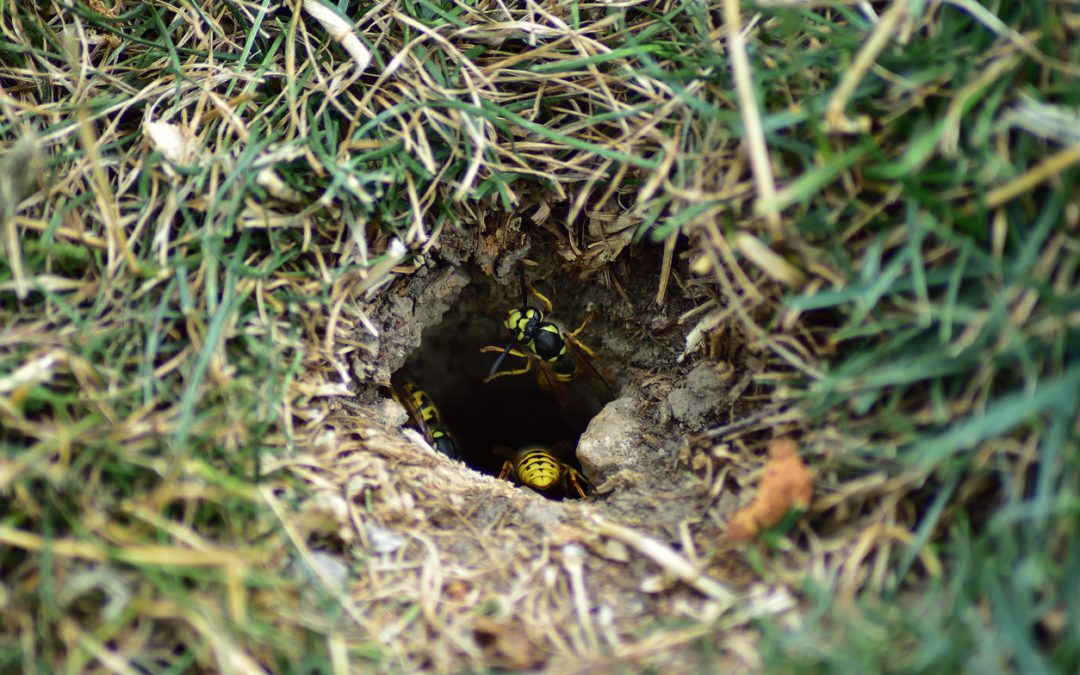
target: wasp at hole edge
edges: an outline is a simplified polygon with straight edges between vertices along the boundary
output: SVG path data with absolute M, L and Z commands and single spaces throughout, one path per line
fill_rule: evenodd
M 564 397 L 560 395 L 560 387 L 578 379 L 583 372 L 600 385 L 608 399 L 614 397 L 608 380 L 593 362 L 597 360 L 595 352 L 577 338 L 591 320 L 589 316 L 574 331 L 566 331 L 545 318 L 545 312 L 551 314 L 552 302 L 525 280 L 524 268 L 519 268 L 519 280 L 522 300 L 521 307 L 509 309 L 503 323 L 514 341 L 504 347 L 490 346 L 482 348 L 482 352 L 501 352 L 493 365 L 485 382 L 501 377 L 526 374 L 531 370 L 533 361 L 538 363 L 540 388 L 553 390 L 563 404 Z M 524 359 L 526 363 L 520 368 L 502 371 L 498 370 L 508 355 Z M 529 291 L 542 302 L 544 310 L 529 306 L 528 299 Z
M 390 387 L 393 396 L 406 410 L 412 423 L 436 452 L 454 460 L 461 460 L 461 451 L 459 443 L 443 422 L 441 415 L 431 396 L 414 382 L 405 381 Z
M 496 453 L 506 457 L 499 478 L 512 480 L 542 493 L 547 493 L 556 486 L 561 487 L 564 495 L 570 497 L 575 493 L 583 499 L 588 499 L 587 490 L 591 485 L 586 477 L 579 471 L 560 459 L 568 450 L 563 443 L 549 448 L 539 445 L 527 445 L 518 450 L 507 448 L 497 448 Z

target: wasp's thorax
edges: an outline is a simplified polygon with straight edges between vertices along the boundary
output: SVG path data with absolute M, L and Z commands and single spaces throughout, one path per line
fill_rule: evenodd
M 565 342 L 561 331 L 554 323 L 544 320 L 544 315 L 540 310 L 532 308 L 510 310 L 504 323 L 511 333 L 514 340 L 542 359 L 553 363 L 564 357 L 566 353 Z M 568 362 L 561 370 L 565 371 L 570 364 Z

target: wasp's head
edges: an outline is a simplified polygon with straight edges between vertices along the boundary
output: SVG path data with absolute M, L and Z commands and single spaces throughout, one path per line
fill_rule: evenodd
M 506 329 L 511 332 L 514 340 L 522 345 L 526 345 L 534 340 L 544 321 L 544 315 L 540 310 L 528 306 L 527 286 L 525 280 L 524 268 L 519 266 L 519 281 L 521 293 L 521 306 L 508 312 L 504 322 Z
M 511 334 L 516 342 L 520 344 L 527 344 L 535 338 L 543 322 L 543 314 L 539 309 L 527 308 L 513 309 L 508 312 L 504 321 L 504 325 Z

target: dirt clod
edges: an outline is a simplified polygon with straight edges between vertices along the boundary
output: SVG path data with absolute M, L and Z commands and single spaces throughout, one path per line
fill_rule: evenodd
M 385 399 L 380 399 L 376 404 L 376 409 L 375 414 L 381 419 L 385 421 L 388 426 L 399 427 L 405 424 L 408 420 L 408 414 L 402 405 L 390 397 Z
M 650 449 L 641 443 L 640 415 L 636 412 L 633 398 L 623 397 L 608 404 L 590 423 L 578 444 L 577 456 L 587 477 L 598 486 L 621 470 L 639 467 L 646 462 L 642 455 Z
M 709 416 L 715 412 L 722 400 L 728 388 L 726 373 L 711 362 L 703 361 L 696 366 L 687 376 L 683 385 L 675 388 L 668 394 L 666 401 L 673 419 L 694 428 L 700 428 Z
M 528 505 L 523 509 L 523 514 L 528 521 L 541 528 L 549 528 L 553 527 L 561 522 L 564 511 L 556 503 L 543 499 L 535 499 L 529 501 Z

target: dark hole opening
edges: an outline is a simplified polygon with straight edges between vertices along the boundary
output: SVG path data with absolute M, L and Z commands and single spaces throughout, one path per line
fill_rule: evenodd
M 520 304 L 520 296 L 510 294 L 484 277 L 475 278 L 439 324 L 424 331 L 421 344 L 398 375 L 418 385 L 432 397 L 446 426 L 457 439 L 465 462 L 472 469 L 498 476 L 505 459 L 503 448 L 511 450 L 533 445 L 549 448 L 561 444 L 571 449 L 559 459 L 580 471 L 573 450 L 589 422 L 606 401 L 599 401 L 586 384 L 576 381 L 563 388 L 563 404 L 552 392 L 540 389 L 536 365 L 526 374 L 498 378 L 489 383 L 483 382 L 500 353 L 479 351 L 486 346 L 505 347 L 511 338 L 502 324 L 506 311 Z M 508 356 L 500 370 L 518 369 L 526 365 L 520 357 Z M 547 496 L 562 497 L 557 489 Z

